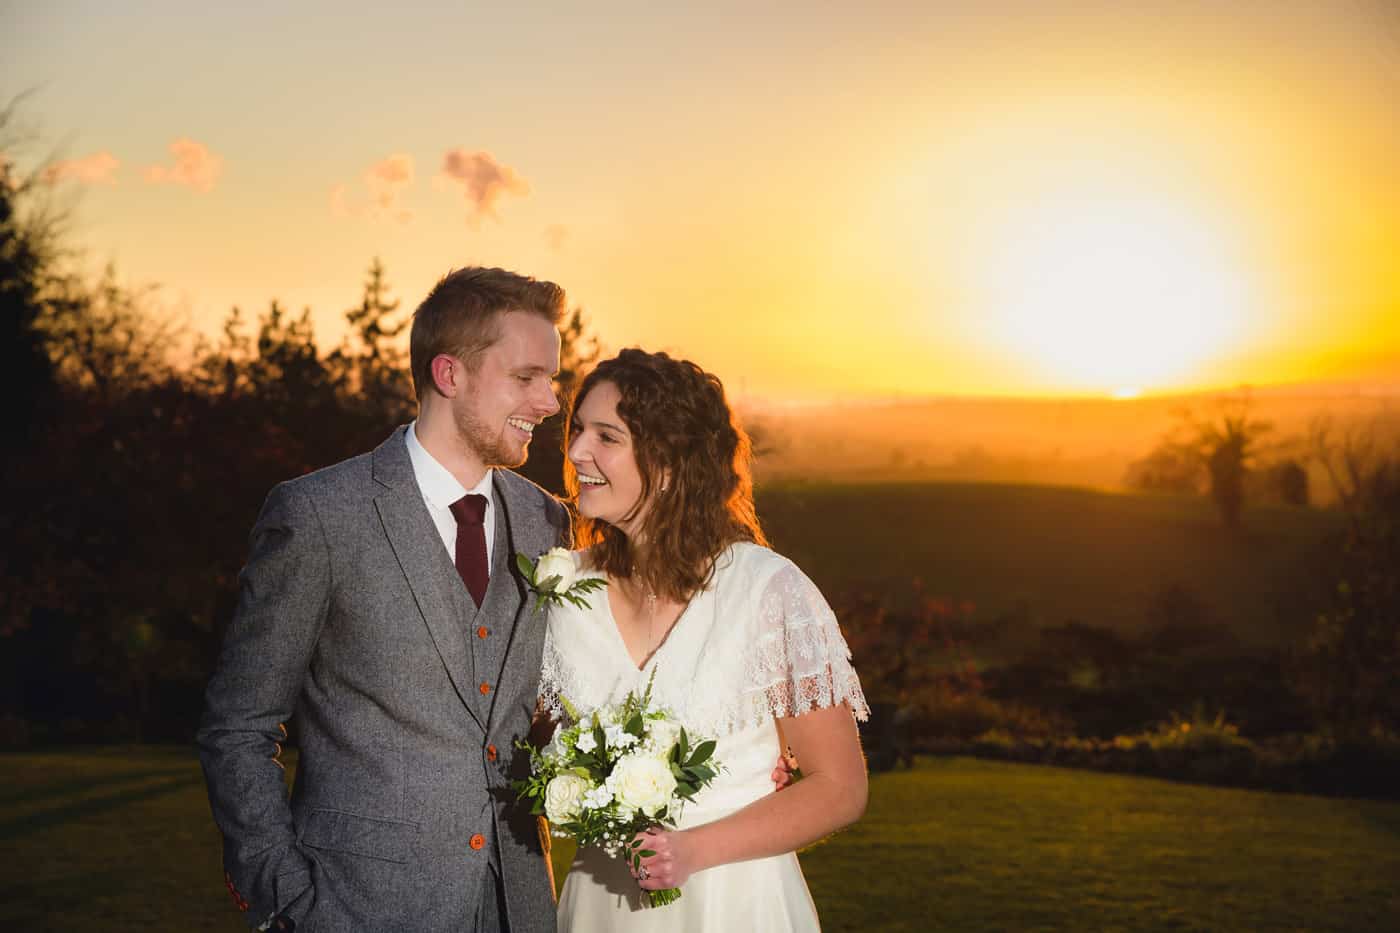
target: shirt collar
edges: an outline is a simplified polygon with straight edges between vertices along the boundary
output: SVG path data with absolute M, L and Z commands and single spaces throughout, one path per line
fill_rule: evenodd
M 460 483 L 453 474 L 428 452 L 416 437 L 416 420 L 405 433 L 405 440 L 416 479 L 424 498 L 432 507 L 444 510 L 468 493 L 485 496 L 488 510 L 493 503 L 492 489 L 493 469 L 488 469 L 476 486 L 469 490 Z

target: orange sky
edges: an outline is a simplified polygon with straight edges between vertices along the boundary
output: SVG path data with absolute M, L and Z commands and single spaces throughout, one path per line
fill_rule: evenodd
M 111 260 L 128 280 L 161 283 L 165 303 L 211 331 L 233 303 L 260 311 L 270 298 L 312 310 L 324 343 L 335 339 L 371 257 L 382 256 L 396 293 L 410 305 L 449 267 L 495 263 L 562 282 L 609 347 L 637 344 L 680 352 L 719 372 L 737 395 L 771 400 L 914 394 L 1121 394 L 1319 379 L 1374 382 L 1400 371 L 1400 15 L 1392 3 L 1062 3 L 874 4 L 843 10 L 716 4 L 681 12 L 643 3 L 515 12 L 445 4 L 247 3 L 223 9 L 168 3 L 97 4 L 58 1 L 0 10 L 0 68 L 11 94 L 34 87 L 25 112 L 57 145 L 52 183 L 78 196 L 75 233 L 94 264 Z

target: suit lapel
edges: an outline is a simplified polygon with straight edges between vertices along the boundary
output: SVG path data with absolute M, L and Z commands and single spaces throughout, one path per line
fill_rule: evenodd
M 415 601 L 456 692 L 470 715 L 484 730 L 485 726 L 475 707 L 474 696 L 476 677 L 474 663 L 449 585 L 455 581 L 455 573 L 448 577 L 443 568 L 451 568 L 440 538 L 423 502 L 403 438 L 404 429 L 400 429 L 374 452 L 373 465 L 375 479 L 387 489 L 374 499 L 388 540 L 413 593 Z
M 507 640 L 499 671 L 495 672 L 500 683 L 509 678 L 512 658 L 521 643 L 531 641 L 531 625 L 539 624 L 542 633 L 544 616 L 533 611 L 533 597 L 515 565 L 515 553 L 521 553 L 533 560 L 556 543 L 556 534 L 540 512 L 516 488 L 517 482 L 498 470 L 494 485 L 495 501 L 500 505 L 490 588 L 482 612 L 495 619 L 497 626 L 504 629 Z M 538 675 L 538 658 L 533 672 Z M 496 708 L 493 700 L 491 712 Z

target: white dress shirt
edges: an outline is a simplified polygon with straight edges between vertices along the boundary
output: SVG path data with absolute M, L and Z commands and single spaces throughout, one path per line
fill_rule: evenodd
M 475 487 L 468 490 L 438 461 L 416 439 L 416 420 L 406 432 L 405 439 L 416 480 L 428 510 L 438 530 L 449 557 L 455 563 L 457 523 L 450 509 L 450 505 L 469 493 L 483 495 L 486 500 L 484 528 L 488 569 L 492 566 L 495 514 L 493 494 L 493 472 L 490 468 Z

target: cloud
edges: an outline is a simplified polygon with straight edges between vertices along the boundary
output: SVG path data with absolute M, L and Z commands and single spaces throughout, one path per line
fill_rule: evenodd
M 223 159 L 212 152 L 203 144 L 188 138 L 179 138 L 170 143 L 169 149 L 175 161 L 172 166 L 152 165 L 144 170 L 144 179 L 153 185 L 167 183 L 187 186 L 204 193 L 212 190 L 223 169 Z
M 116 185 L 115 173 L 121 163 L 108 150 L 102 150 L 82 158 L 57 161 L 43 168 L 40 174 L 42 181 L 50 185 L 69 180 L 88 185 Z
M 498 217 L 495 208 L 497 201 L 505 194 L 524 196 L 530 193 L 530 185 L 513 168 L 498 161 L 492 153 L 482 150 L 474 151 L 458 148 L 447 152 L 444 158 L 442 174 L 448 181 L 461 185 L 469 207 L 468 220 L 475 224 L 484 216 Z
M 556 252 L 562 251 L 567 241 L 570 232 L 567 226 L 560 224 L 550 224 L 544 230 L 544 238 L 550 249 Z
M 352 191 L 351 185 L 338 183 L 330 190 L 329 207 L 332 215 L 338 219 L 354 219 L 365 217 L 390 219 L 400 223 L 408 223 L 414 214 L 402 205 L 403 193 L 414 184 L 416 172 L 413 156 L 397 152 L 369 166 L 360 176 L 366 192 L 362 198 L 358 193 L 359 185 Z
M 382 216 L 390 217 L 402 223 L 411 219 L 412 213 L 402 207 L 401 197 L 404 190 L 413 184 L 415 175 L 414 160 L 409 154 L 392 154 L 369 168 L 363 176 L 376 212 Z

